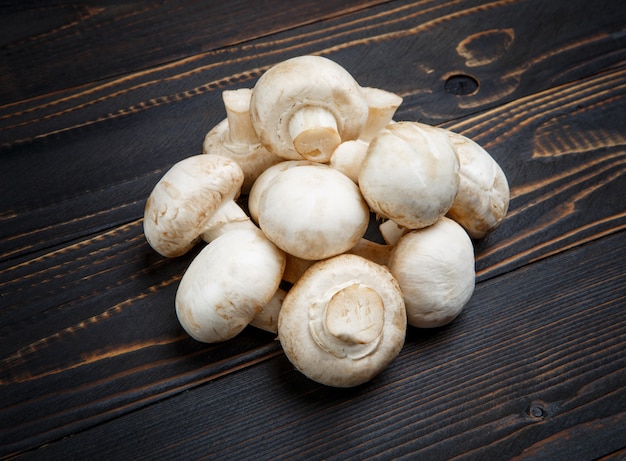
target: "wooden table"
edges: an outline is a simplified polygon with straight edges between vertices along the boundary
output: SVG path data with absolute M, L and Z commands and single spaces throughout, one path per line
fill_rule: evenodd
M 172 458 L 245 459 L 537 459 L 626 459 L 626 3 L 615 0 L 495 0 L 202 2 L 171 0 L 163 2 L 79 3 L 4 2 L 0 10 L 0 455 L 17 459 L 149 459 Z M 289 363 L 273 335 L 250 327 L 228 342 L 209 346 L 190 339 L 175 320 L 174 297 L 180 277 L 199 249 L 177 259 L 162 258 L 147 245 L 142 232 L 143 205 L 154 184 L 176 161 L 201 152 L 204 134 L 224 117 L 221 91 L 251 86 L 268 67 L 289 57 L 318 53 L 342 64 L 362 85 L 387 89 L 404 97 L 395 119 L 420 121 L 462 132 L 487 148 L 508 175 L 512 194 L 509 214 L 499 229 L 476 244 L 477 287 L 463 313 L 449 326 L 433 330 L 410 329 L 400 356 L 374 380 L 357 388 L 335 389 L 308 380 Z

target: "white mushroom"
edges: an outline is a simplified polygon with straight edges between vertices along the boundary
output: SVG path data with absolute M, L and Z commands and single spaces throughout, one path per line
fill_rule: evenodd
M 269 185 L 270 185 L 278 174 L 290 168 L 308 165 L 317 165 L 318 163 L 306 160 L 286 160 L 268 168 L 263 172 L 259 176 L 250 189 L 248 199 L 248 210 L 253 221 L 258 223 L 258 208 L 260 199 Z
M 472 296 L 475 284 L 475 263 L 473 246 L 470 238 L 461 226 L 449 218 L 443 217 L 431 226 L 412 231 L 402 236 L 392 251 L 389 260 L 389 269 L 399 284 L 404 296 L 409 324 L 416 327 L 427 328 L 443 326 L 457 317 Z
M 345 174 L 356 183 L 358 180 L 358 175 L 362 161 L 365 157 L 369 144 L 378 132 L 391 123 L 395 112 L 402 102 L 402 98 L 394 93 L 380 89 L 363 86 L 361 90 L 368 103 L 368 116 L 366 124 L 358 139 L 345 141 L 338 146 L 333 153 L 329 163 L 331 167 Z
M 471 237 L 477 239 L 482 238 L 499 226 L 506 214 L 509 206 L 510 193 L 507 179 L 502 169 L 492 156 L 477 143 L 466 137 L 450 131 L 446 131 L 452 146 L 458 157 L 460 165 L 459 174 L 460 178 L 459 191 L 447 215 L 463 226 Z
M 313 260 L 321 260 L 344 252 L 352 248 L 363 236 L 369 223 L 369 210 L 356 185 L 344 175 L 323 164 L 316 164 L 290 168 L 279 172 L 261 195 L 258 205 L 258 221 L 260 227 L 270 240 L 286 252 L 298 258 Z
M 444 133 L 435 129 L 429 130 L 413 122 L 399 122 L 388 125 L 372 140 L 361 166 L 358 179 L 359 186 L 370 208 L 381 216 L 391 219 L 399 225 L 412 230 L 430 225 L 449 210 L 458 191 L 458 160 Z
M 209 241 L 224 231 L 226 226 L 235 227 L 255 227 L 243 210 L 233 200 L 238 195 L 243 181 L 243 172 L 235 161 L 216 155 L 196 155 L 182 160 L 171 167 L 155 186 L 146 202 L 143 223 L 145 237 L 154 250 L 167 257 L 179 256 L 190 250 L 203 233 Z
M 279 315 L 278 332 L 282 347 L 289 360 L 298 370 L 311 379 L 326 385 L 338 387 L 351 387 L 367 382 L 382 371 L 399 353 L 404 343 L 406 328 L 406 316 L 402 294 L 397 283 L 386 268 L 359 256 L 344 254 L 317 263 L 310 267 L 286 295 Z
M 327 162 L 335 149 L 341 142 L 357 138 L 367 121 L 368 111 L 367 103 L 357 82 L 344 68 L 329 59 L 317 56 L 299 56 L 282 62 L 272 67 L 262 75 L 254 87 L 250 105 L 252 123 L 262 143 L 274 154 L 287 159 L 306 159 L 323 163 Z
M 222 235 L 211 242 L 195 257 L 183 276 L 177 291 L 175 302 L 177 315 L 180 323 L 188 334 L 198 341 L 210 343 L 228 340 L 241 332 L 270 301 L 278 289 L 285 266 L 285 255 L 257 229 L 237 229 Z
M 279 288 L 270 300 L 252 320 L 250 325 L 271 333 L 277 334 L 278 330 L 278 321 L 279 313 L 283 302 L 288 292 L 280 288 Z
M 210 130 L 205 137 L 202 150 L 206 154 L 215 154 L 233 159 L 238 163 L 244 173 L 244 180 L 241 190 L 243 194 L 247 194 L 255 180 L 264 170 L 284 159 L 275 155 L 267 150 L 260 142 L 251 122 L 249 107 L 252 90 L 247 88 L 223 91 L 222 95 L 227 117 Z

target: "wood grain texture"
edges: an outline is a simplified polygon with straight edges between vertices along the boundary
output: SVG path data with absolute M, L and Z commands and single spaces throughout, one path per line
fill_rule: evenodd
M 626 144 L 626 7 L 619 2 L 546 1 L 532 0 L 423 0 L 382 2 L 309 2 L 272 16 L 280 1 L 260 12 L 252 3 L 236 2 L 228 13 L 212 2 L 171 1 L 140 7 L 135 3 L 106 7 L 90 2 L 77 6 L 27 3 L 6 7 L 3 14 L 0 107 L 0 456 L 23 454 L 24 459 L 175 457 L 246 458 L 414 459 L 416 452 L 425 459 L 617 459 L 625 450 L 626 416 L 625 232 Z M 199 249 L 170 261 L 151 251 L 142 234 L 143 205 L 153 185 L 175 161 L 200 152 L 205 132 L 224 117 L 221 90 L 249 86 L 274 62 L 303 53 L 326 55 L 345 65 L 361 84 L 382 87 L 405 97 L 396 118 L 433 123 L 466 134 L 488 148 L 511 180 L 512 201 L 507 219 L 491 236 L 475 243 L 479 284 L 466 312 L 449 327 L 427 332 L 412 329 L 400 358 L 376 380 L 351 391 L 326 388 L 306 380 L 290 366 L 272 335 L 250 328 L 229 342 L 207 346 L 191 340 L 177 323 L 172 304 L 179 279 Z M 253 19 L 240 29 L 219 35 L 236 13 Z
M 224 117 L 220 94 L 223 89 L 250 86 L 268 66 L 293 55 L 310 53 L 325 54 L 346 66 L 363 85 L 379 86 L 399 93 L 405 98 L 397 118 L 436 123 L 467 116 L 576 79 L 623 64 L 626 57 L 626 36 L 617 3 L 609 1 L 593 10 L 593 20 L 579 25 L 578 17 L 586 11 L 586 1 L 571 2 L 566 5 L 527 0 L 486 3 L 473 1 L 396 3 L 366 9 L 361 12 L 219 50 L 202 53 L 154 67 L 0 107 L 0 142 L 3 158 L 0 227 L 0 261 L 15 257 L 140 217 L 146 196 L 165 170 L 176 161 L 200 151 L 203 135 Z M 445 92 L 445 82 L 450 75 L 471 75 L 481 83 L 479 92 L 461 97 Z M 532 20 L 516 27 L 518 15 L 537 13 L 545 23 L 560 23 L 559 34 L 542 35 Z M 478 46 L 471 43 L 482 43 L 482 56 L 489 54 L 491 60 L 477 67 L 467 54 Z M 507 34 L 517 34 L 504 53 L 498 50 Z M 487 28 L 494 31 L 484 43 L 475 37 Z M 494 97 L 492 87 L 508 88 Z
M 342 2 L 327 2 L 323 7 L 318 1 L 280 2 L 267 2 L 262 8 L 241 0 L 200 2 L 189 0 L 170 0 L 150 3 L 135 1 L 111 3 L 90 0 L 77 3 L 67 3 L 23 1 L 0 9 L 3 17 L 3 34 L 1 44 L 0 103 L 10 103 L 17 99 L 26 99 L 115 76 L 122 75 L 203 52 L 212 51 L 319 20 L 326 19 L 377 4 L 382 1 L 351 0 Z
M 220 378 L 211 383 L 154 404 L 38 450 L 34 459 L 84 458 L 109 459 L 121 456 L 134 459 L 177 458 L 236 459 L 414 459 L 418 452 L 421 459 L 593 459 L 623 449 L 626 426 L 626 318 L 623 314 L 626 289 L 626 233 L 622 232 L 478 285 L 470 304 L 459 319 L 447 327 L 425 333 L 412 329 L 400 357 L 372 382 L 351 390 L 330 389 L 309 381 L 294 371 L 282 354 Z M 604 257 L 610 251 L 615 259 Z

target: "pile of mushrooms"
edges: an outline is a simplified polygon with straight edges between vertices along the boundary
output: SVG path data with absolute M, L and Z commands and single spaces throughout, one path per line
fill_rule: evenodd
M 143 229 L 148 243 L 164 257 L 182 256 L 200 241 L 207 242 L 182 276 L 175 300 L 176 313 L 183 328 L 197 341 L 210 343 L 232 339 L 249 324 L 276 334 L 289 361 L 308 378 L 329 386 L 348 387 L 367 382 L 382 371 L 402 350 L 408 325 L 419 328 L 442 327 L 457 317 L 472 295 L 476 279 L 473 240 L 484 237 L 501 223 L 508 209 L 509 189 L 503 170 L 482 147 L 462 135 L 417 122 L 392 120 L 403 98 L 382 89 L 361 87 L 343 67 L 325 57 L 301 56 L 281 62 L 264 73 L 253 88 L 223 91 L 226 118 L 206 134 L 202 153 L 179 161 L 158 181 L 146 203 Z M 364 238 L 371 216 L 381 219 L 380 232 L 386 243 L 376 243 Z M 247 211 L 238 204 L 247 196 Z

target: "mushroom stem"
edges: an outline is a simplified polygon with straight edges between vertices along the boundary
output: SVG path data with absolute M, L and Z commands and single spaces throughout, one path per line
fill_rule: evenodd
M 341 142 L 341 138 L 339 134 L 335 117 L 330 111 L 322 107 L 316 106 L 304 106 L 293 114 L 289 121 L 289 133 L 292 139 L 295 150 L 305 159 L 323 163 L 328 162 L 333 152 Z
M 235 146 L 244 145 L 248 151 L 250 145 L 259 143 L 258 137 L 252 125 L 249 108 L 252 91 L 249 87 L 236 90 L 227 90 L 223 91 L 222 96 L 223 102 L 226 110 L 228 123 L 228 130 L 227 139 L 225 139 L 231 149 Z
M 349 252 L 349 253 L 361 256 L 380 265 L 386 266 L 393 246 L 378 243 L 362 238 Z
M 382 330 L 383 324 L 383 301 L 376 291 L 370 287 L 359 283 L 353 283 L 343 288 L 334 294 L 328 302 L 326 308 L 324 322 L 326 331 L 334 337 L 348 344 L 368 344 L 375 340 Z
M 402 102 L 403 98 L 396 94 L 382 89 L 367 87 L 361 87 L 362 92 L 365 97 L 368 107 L 368 116 L 366 124 L 358 139 L 369 143 L 375 137 L 378 132 L 392 122 L 393 117 L 396 111 Z
M 202 239 L 206 242 L 210 242 L 214 240 L 218 237 L 226 233 L 236 229 L 251 229 L 258 230 L 258 229 L 240 206 L 235 201 L 231 200 L 222 205 L 213 215 L 207 223 L 202 235 Z
M 390 219 L 385 221 L 379 225 L 379 229 L 382 236 L 386 243 L 391 245 L 395 245 L 402 236 L 410 230 L 400 225 Z

